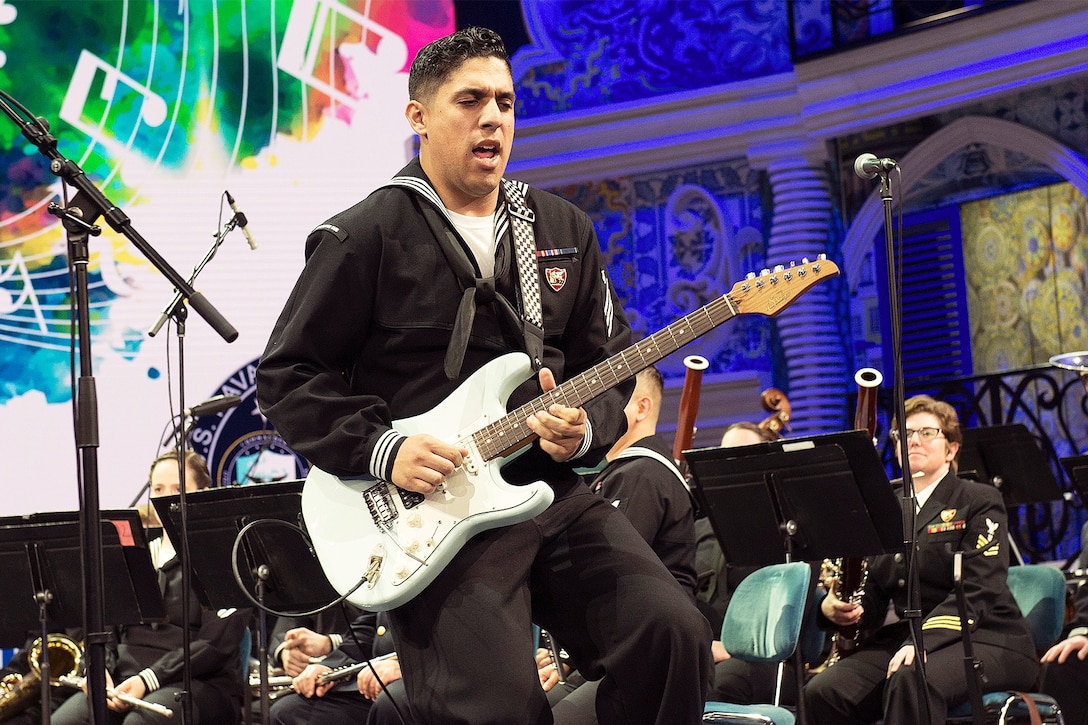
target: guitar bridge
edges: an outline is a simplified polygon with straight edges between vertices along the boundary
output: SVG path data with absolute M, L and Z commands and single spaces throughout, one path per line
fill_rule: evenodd
M 388 483 L 380 482 L 363 492 L 362 495 L 370 514 L 376 525 L 382 528 L 387 528 L 399 515 L 395 506 L 390 492 Z

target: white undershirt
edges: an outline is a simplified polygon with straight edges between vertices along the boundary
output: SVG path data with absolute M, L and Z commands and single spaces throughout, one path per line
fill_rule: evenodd
M 448 214 L 455 227 L 472 251 L 483 278 L 491 277 L 494 273 L 495 253 L 495 220 L 494 215 L 478 217 L 474 216 L 468 216 L 453 212 L 447 209 Z

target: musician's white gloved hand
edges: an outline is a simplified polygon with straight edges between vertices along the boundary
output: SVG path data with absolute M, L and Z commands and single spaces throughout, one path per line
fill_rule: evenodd
M 541 411 L 529 417 L 526 424 L 540 439 L 541 449 L 557 462 L 563 462 L 569 460 L 581 446 L 585 437 L 587 424 L 587 415 L 585 409 L 568 407 L 553 403 L 547 411 Z M 542 391 L 547 392 L 557 387 L 554 375 L 548 368 L 542 368 L 539 373 L 539 380 Z

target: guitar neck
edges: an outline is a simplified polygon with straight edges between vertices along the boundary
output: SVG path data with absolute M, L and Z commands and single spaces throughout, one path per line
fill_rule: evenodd
M 576 408 L 636 375 L 640 371 L 652 365 L 737 315 L 738 311 L 730 296 L 726 294 L 633 345 L 511 412 L 475 433 L 473 437 L 484 460 L 490 460 L 511 453 L 536 438 L 525 422 L 532 415 L 557 403 L 566 407 Z

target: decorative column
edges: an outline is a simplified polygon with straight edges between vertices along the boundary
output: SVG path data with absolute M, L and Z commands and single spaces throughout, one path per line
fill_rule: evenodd
M 792 435 L 810 435 L 849 429 L 851 420 L 847 410 L 850 373 L 848 369 L 846 344 L 841 335 L 842 325 L 836 321 L 833 285 L 825 282 L 812 287 L 775 318 L 785 355 L 788 374 L 788 396 L 792 411 Z M 768 266 L 785 265 L 806 258 L 813 261 L 819 254 L 828 252 L 831 216 L 831 201 L 826 170 L 802 157 L 772 159 L 766 165 L 772 187 L 774 208 L 767 253 Z

